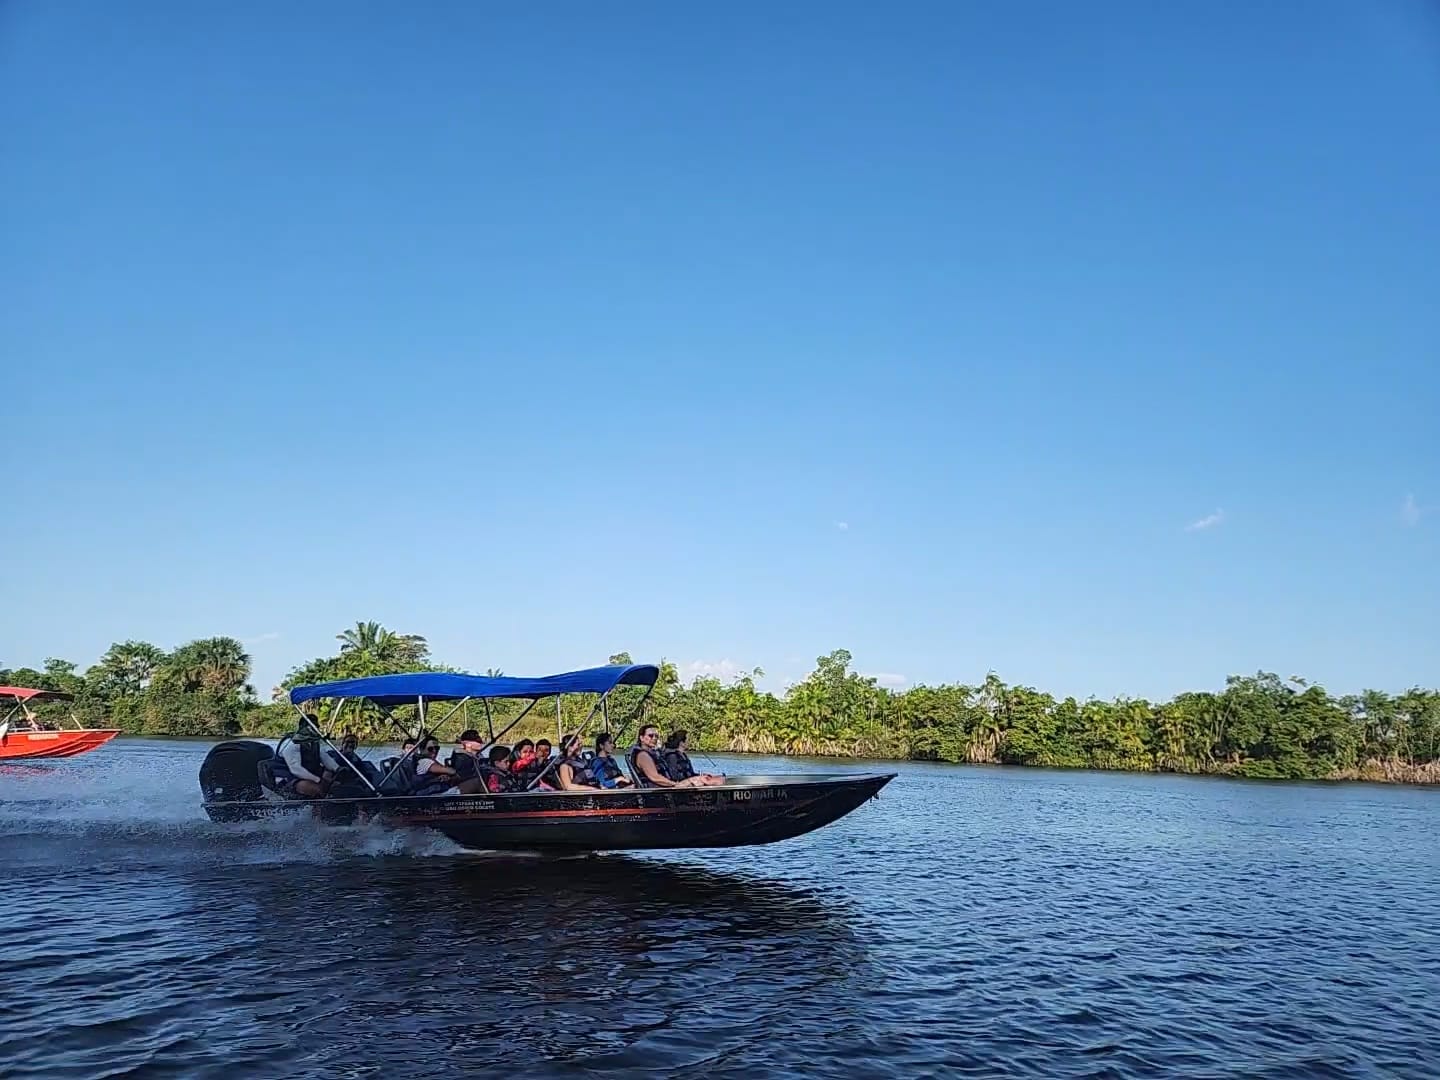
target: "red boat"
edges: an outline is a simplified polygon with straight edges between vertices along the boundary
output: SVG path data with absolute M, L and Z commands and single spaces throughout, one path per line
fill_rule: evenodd
M 62 728 L 49 724 L 31 709 L 31 704 L 47 702 L 72 702 L 72 695 L 60 692 L 18 687 L 0 687 L 0 710 L 5 710 L 0 722 L 0 761 L 27 760 L 70 757 L 96 749 L 119 734 L 119 729 L 86 729 L 72 711 L 68 712 L 72 728 Z

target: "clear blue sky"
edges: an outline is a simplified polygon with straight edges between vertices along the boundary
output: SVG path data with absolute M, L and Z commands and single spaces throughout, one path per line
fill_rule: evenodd
M 891 681 L 979 680 L 987 670 L 1063 694 L 1169 694 L 1261 668 L 1310 676 L 1337 690 L 1440 683 L 1440 14 L 1423 0 L 1266 3 L 611 4 L 10 2 L 0 9 L 0 354 L 8 414 L 0 665 L 95 659 L 112 640 L 234 635 L 250 642 L 262 692 L 359 618 L 427 635 L 439 660 L 529 674 L 589 664 L 620 648 L 696 670 L 762 665 L 778 688 L 835 646 Z

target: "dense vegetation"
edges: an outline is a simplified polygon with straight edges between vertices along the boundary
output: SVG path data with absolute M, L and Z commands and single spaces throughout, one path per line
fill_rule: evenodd
M 1168 701 L 1057 699 L 1030 687 L 1006 685 L 992 673 L 977 685 L 919 686 L 897 693 L 850 669 L 850 653 L 839 650 L 821 658 L 808 678 L 777 695 L 756 688 L 758 671 L 727 684 L 705 677 L 684 686 L 668 662 L 645 711 L 662 728 L 687 727 L 700 747 L 716 750 L 1000 763 L 1063 767 L 1214 773 L 1281 778 L 1355 777 L 1440 781 L 1440 692 L 1415 688 L 1394 695 L 1376 691 L 1337 698 L 1297 677 L 1285 680 L 1267 673 L 1229 678 L 1222 692 L 1186 692 Z M 82 716 L 136 733 L 184 735 L 274 734 L 293 728 L 294 712 L 282 702 L 284 689 L 295 685 L 400 671 L 435 670 L 424 637 L 394 633 L 375 623 L 361 623 L 338 635 L 338 652 L 295 668 L 263 705 L 250 685 L 250 659 L 238 640 L 221 637 L 190 642 L 168 652 L 145 642 L 118 642 L 85 673 L 68 661 L 47 660 L 44 669 L 0 670 L 0 682 L 74 692 Z M 372 709 L 347 712 L 344 726 L 373 739 L 393 737 L 384 716 Z M 542 705 L 514 734 L 554 734 L 557 724 L 552 705 Z M 615 694 L 610 716 L 616 725 L 640 692 L 626 687 Z M 565 698 L 565 726 L 577 724 L 592 702 Z M 462 719 L 484 728 L 483 711 L 474 706 L 452 719 L 447 731 Z M 494 719 L 497 729 L 519 711 L 514 703 L 497 703 Z

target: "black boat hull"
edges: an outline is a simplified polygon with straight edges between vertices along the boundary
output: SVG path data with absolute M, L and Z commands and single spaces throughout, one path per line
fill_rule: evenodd
M 896 774 L 789 775 L 783 776 L 738 776 L 719 786 L 699 788 L 556 792 L 274 801 L 207 801 L 204 808 L 212 820 L 223 822 L 254 821 L 281 815 L 310 814 L 326 825 L 354 825 L 374 821 L 393 826 L 431 828 L 464 847 L 479 850 L 583 851 L 723 847 L 765 844 L 799 836 L 834 822 L 875 796 Z

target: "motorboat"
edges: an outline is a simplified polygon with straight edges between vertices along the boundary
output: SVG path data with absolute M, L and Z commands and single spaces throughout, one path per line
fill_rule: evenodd
M 20 687 L 2 686 L 0 690 L 0 709 L 5 710 L 0 722 L 0 761 L 30 760 L 69 757 L 89 752 L 108 742 L 120 733 L 118 729 L 94 729 L 84 727 L 72 709 L 67 710 L 66 717 L 70 726 L 54 723 L 34 710 L 34 705 L 50 702 L 73 704 L 73 695 L 57 691 Z
M 377 765 L 349 755 L 347 772 L 320 798 L 299 798 L 276 779 L 283 747 L 256 740 L 233 740 L 213 747 L 200 769 L 204 811 L 216 822 L 254 821 L 285 815 L 309 815 L 325 825 L 378 824 L 431 829 L 470 849 L 576 852 L 608 850 L 725 847 L 764 844 L 799 836 L 834 822 L 875 797 L 895 773 L 751 774 L 729 776 L 707 787 L 644 787 L 641 777 L 628 787 L 549 790 L 538 776 L 525 791 L 460 793 L 454 788 L 429 794 L 415 794 L 413 751 Z M 413 724 L 400 727 L 409 738 L 431 737 L 470 703 L 484 704 L 488 734 L 486 747 L 495 745 L 542 700 L 554 699 L 558 716 L 563 695 L 585 694 L 593 702 L 579 736 L 600 716 L 608 722 L 611 696 L 620 686 L 645 688 L 625 722 L 639 718 L 660 671 L 655 665 L 604 666 L 537 678 L 489 677 L 433 672 L 380 676 L 293 688 L 289 696 L 300 715 L 299 731 L 308 725 L 338 757 L 332 738 L 346 702 L 362 702 L 391 718 L 400 706 L 413 706 Z M 523 711 L 499 732 L 495 732 L 489 701 L 502 698 L 526 700 Z M 332 720 L 321 730 L 301 706 L 333 701 Z M 435 725 L 426 718 L 441 702 L 450 706 Z

